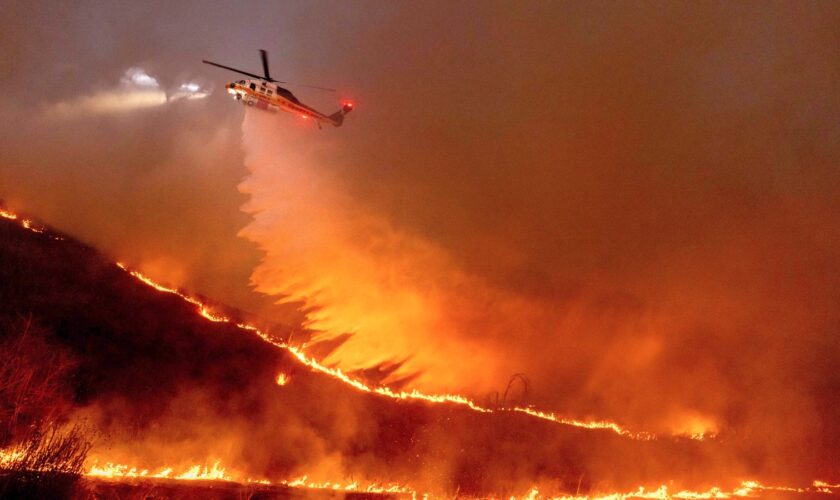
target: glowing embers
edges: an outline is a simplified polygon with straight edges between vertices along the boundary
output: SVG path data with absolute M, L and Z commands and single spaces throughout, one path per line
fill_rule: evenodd
M 287 385 L 290 379 L 289 375 L 283 372 L 280 372 L 277 376 L 275 380 L 276 384 L 279 386 L 283 386 Z

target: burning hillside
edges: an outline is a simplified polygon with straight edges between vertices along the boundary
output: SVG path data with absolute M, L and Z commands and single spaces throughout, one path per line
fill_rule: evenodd
M 683 490 L 683 495 L 704 493 L 705 498 L 760 494 L 772 491 L 833 492 L 837 487 L 797 472 L 767 475 L 760 464 L 750 464 L 748 445 L 737 436 L 658 436 L 609 422 L 576 421 L 526 407 L 508 407 L 479 403 L 462 396 L 427 394 L 378 386 L 323 364 L 287 340 L 289 332 L 280 327 L 256 328 L 237 312 L 164 286 L 108 260 L 92 249 L 5 211 L 1 225 L 0 315 L 5 343 L 27 334 L 38 339 L 38 353 L 61 367 L 49 405 L 31 418 L 85 426 L 91 448 L 83 463 L 87 477 L 146 482 L 202 480 L 276 487 L 371 493 L 489 496 L 611 494 L 618 492 L 628 498 L 664 498 Z M 9 419 L 2 464 L 15 464 L 21 430 Z

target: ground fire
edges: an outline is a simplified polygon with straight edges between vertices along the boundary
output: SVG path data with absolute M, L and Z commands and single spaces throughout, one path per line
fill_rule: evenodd
M 159 296 L 149 296 L 127 282 L 123 284 L 134 296 L 122 306 L 146 308 L 170 295 L 178 301 L 168 306 L 201 319 L 193 325 L 197 342 L 210 342 L 222 334 L 228 341 L 238 339 L 269 358 L 282 355 L 282 367 L 278 371 L 276 361 L 267 362 L 265 387 L 275 387 L 275 391 L 295 391 L 297 387 L 318 384 L 318 377 L 325 377 L 321 384 L 332 394 L 355 392 L 350 406 L 357 406 L 356 398 L 365 398 L 366 414 L 391 413 L 384 422 L 408 423 L 414 441 L 439 426 L 462 428 L 490 426 L 501 440 L 492 456 L 504 449 L 526 462 L 535 460 L 528 446 L 518 451 L 503 443 L 508 439 L 541 442 L 550 449 L 568 449 L 578 439 L 593 449 L 611 449 L 622 455 L 636 447 L 644 447 L 645 460 L 660 460 L 674 469 L 652 473 L 647 466 L 636 470 L 630 479 L 614 472 L 595 479 L 579 464 L 568 464 L 564 467 L 578 472 L 558 482 L 541 473 L 528 473 L 514 481 L 453 479 L 434 484 L 428 475 L 413 476 L 409 471 L 414 467 L 429 468 L 428 459 L 452 460 L 425 446 L 422 459 L 407 467 L 362 467 L 351 473 L 344 467 L 334 471 L 338 476 L 328 477 L 330 467 L 316 464 L 312 473 L 306 474 L 304 464 L 288 469 L 285 478 L 269 468 L 233 458 L 200 461 L 201 450 L 195 457 L 186 456 L 177 444 L 183 437 L 161 438 L 152 448 L 158 450 L 149 456 L 148 444 L 112 441 L 94 442 L 81 470 L 91 483 L 107 489 L 114 482 L 169 483 L 186 481 L 247 485 L 253 488 L 293 488 L 320 491 L 438 497 L 451 495 L 459 490 L 470 496 L 507 496 L 521 498 L 727 498 L 776 494 L 827 494 L 840 491 L 840 485 L 817 479 L 805 484 L 782 485 L 770 478 L 734 478 L 708 454 L 732 455 L 738 447 L 718 437 L 706 435 L 659 436 L 643 431 L 629 430 L 613 422 L 575 420 L 529 407 L 487 407 L 461 395 L 439 395 L 413 391 L 398 391 L 368 383 L 320 363 L 299 346 L 289 344 L 232 314 L 222 313 L 208 302 L 161 284 L 121 264 L 111 266 Z M 10 223 L 3 228 L 6 240 L 31 255 L 42 252 L 63 256 L 64 264 L 92 266 L 116 279 L 107 269 L 109 264 L 88 249 L 32 221 L 5 210 L 0 215 Z M 87 417 L 100 422 L 110 410 L 98 397 L 89 398 L 70 418 Z M 0 457 L 0 467 L 14 467 L 27 452 L 26 446 L 9 444 Z M 26 265 L 45 273 L 51 266 L 39 261 Z M 167 394 L 167 381 L 156 387 L 145 387 L 150 395 L 160 390 Z M 159 430 L 177 426 L 164 418 L 155 424 Z M 574 432 L 573 437 L 550 444 L 557 436 Z M 626 457 L 612 463 L 625 469 L 629 464 Z M 461 446 L 481 446 L 467 438 Z M 170 452 L 176 458 L 171 464 L 163 457 Z M 204 415 L 210 425 L 225 425 Z M 249 361 L 256 366 L 266 363 L 256 358 Z M 221 325 L 225 332 L 214 332 L 214 325 Z M 65 345 L 72 347 L 74 342 L 64 338 Z M 404 449 L 389 453 L 399 457 Z M 107 419 L 124 418 L 111 413 Z M 500 437 L 513 431 L 512 438 Z M 258 338 L 259 345 L 247 341 Z M 705 471 L 699 478 L 695 471 Z

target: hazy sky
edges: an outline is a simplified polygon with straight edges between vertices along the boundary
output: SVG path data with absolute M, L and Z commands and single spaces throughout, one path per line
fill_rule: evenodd
M 0 198 L 156 276 L 244 308 L 260 309 L 270 301 L 251 290 L 287 294 L 319 309 L 309 315 L 310 326 L 355 335 L 330 358 L 349 367 L 387 360 L 406 361 L 402 375 L 421 374 L 412 382 L 427 389 L 466 391 L 480 396 L 503 388 L 512 372 L 529 375 L 532 401 L 573 414 L 617 419 L 640 427 L 719 430 L 743 425 L 792 447 L 803 439 L 826 448 L 838 436 L 836 403 L 840 282 L 840 92 L 840 8 L 833 2 L 730 3 L 620 2 L 209 2 L 11 3 L 0 12 L 0 134 Z M 345 97 L 358 105 L 340 129 L 318 130 L 291 116 L 249 116 L 223 92 L 223 84 L 240 77 L 200 63 L 203 58 L 255 71 L 260 47 L 270 51 L 273 77 L 339 88 L 337 96 L 291 87 L 305 102 L 331 113 Z M 211 93 L 204 99 L 172 99 L 187 82 Z M 275 317 L 294 323 L 300 317 L 287 307 Z

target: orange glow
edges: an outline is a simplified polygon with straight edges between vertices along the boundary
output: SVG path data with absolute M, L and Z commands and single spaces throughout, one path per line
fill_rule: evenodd
M 177 474 L 173 474 L 173 467 L 162 467 L 153 472 L 148 469 L 140 469 L 129 465 L 108 463 L 101 465 L 95 462 L 88 468 L 87 476 L 111 479 L 128 478 L 151 478 L 185 480 L 217 480 L 232 481 L 231 477 L 225 474 L 225 470 L 218 461 L 209 466 L 194 465 Z
M 20 217 L 16 214 L 1 208 L 0 209 L 0 217 L 10 220 L 15 221 L 23 228 L 35 233 L 44 234 L 46 229 L 35 224 L 32 220 Z M 63 238 L 59 236 L 50 234 L 50 237 L 55 240 L 62 240 Z
M 296 479 L 288 481 L 282 481 L 278 483 L 290 487 L 325 490 L 360 492 L 373 493 L 390 493 L 409 494 L 416 498 L 417 492 L 409 487 L 393 483 L 372 483 L 362 486 L 358 481 L 344 482 L 331 482 L 327 481 L 321 482 L 309 481 L 305 475 Z
M 592 429 L 603 429 L 610 430 L 620 435 L 640 440 L 649 440 L 656 439 L 656 435 L 646 432 L 633 432 L 615 423 L 607 421 L 583 421 L 559 417 L 555 414 L 541 411 L 530 408 L 524 408 L 516 407 L 513 411 L 521 412 L 535 417 L 550 421 L 583 428 Z
M 12 448 L 0 449 L 0 469 L 4 469 L 14 463 L 18 460 L 23 457 L 23 449 L 16 447 L 10 447 Z
M 185 472 L 174 477 L 175 479 L 184 480 L 231 480 L 231 478 L 225 475 L 225 469 L 220 467 L 219 466 L 219 462 L 217 461 L 210 467 L 195 465 Z
M 136 478 L 182 480 L 225 481 L 249 484 L 275 485 L 296 488 L 367 493 L 384 493 L 410 495 L 414 498 L 436 498 L 428 493 L 419 492 L 409 486 L 396 483 L 380 482 L 363 483 L 358 481 L 312 481 L 305 475 L 292 479 L 275 481 L 249 478 L 233 473 L 229 473 L 217 461 L 209 466 L 196 464 L 175 474 L 173 467 L 160 467 L 153 472 L 128 465 L 108 463 L 100 466 L 96 463 L 90 466 L 86 474 L 90 477 L 119 480 L 125 478 Z M 599 491 L 586 495 L 551 495 L 543 494 L 539 486 L 532 487 L 523 495 L 508 497 L 512 500 L 536 500 L 541 499 L 564 500 L 619 500 L 642 499 L 664 500 L 675 499 L 716 499 L 756 497 L 765 492 L 794 493 L 819 493 L 834 494 L 840 492 L 840 484 L 831 484 L 817 480 L 808 487 L 779 486 L 765 485 L 757 481 L 743 481 L 730 491 L 716 486 L 704 491 L 682 490 L 673 491 L 666 485 L 650 488 L 640 487 L 635 490 L 626 492 L 611 492 Z M 4 456 L 0 450 L 0 461 Z
M 258 335 L 262 340 L 286 351 L 312 370 L 330 376 L 359 391 L 399 400 L 420 400 L 435 404 L 455 404 L 480 413 L 516 412 L 528 416 L 564 425 L 596 430 L 606 430 L 627 438 L 639 440 L 657 440 L 657 435 L 648 432 L 630 430 L 614 422 L 599 420 L 577 420 L 529 407 L 487 408 L 464 396 L 455 394 L 428 394 L 417 390 L 399 391 L 383 386 L 374 386 L 348 375 L 338 368 L 325 366 L 305 352 L 303 348 L 276 340 L 255 326 L 247 323 L 239 323 L 227 316 L 214 312 L 208 304 L 176 289 L 158 283 L 137 271 L 131 270 L 121 263 L 115 264 L 136 279 L 162 293 L 173 294 L 194 306 L 198 314 L 212 322 L 232 324 L 245 331 Z M 135 478 L 181 480 L 227 481 L 323 490 L 402 494 L 418 496 L 418 492 L 409 486 L 385 482 L 374 482 L 363 484 L 357 481 L 312 481 L 306 476 L 274 482 L 267 479 L 253 479 L 222 467 L 219 460 L 206 465 L 197 464 L 181 469 L 169 466 L 150 469 L 121 464 L 93 461 L 86 473 L 90 477 L 106 479 Z M 753 497 L 765 492 L 809 493 L 840 493 L 840 485 L 817 480 L 807 487 L 799 487 L 764 484 L 748 479 L 729 491 L 716 486 L 704 491 L 682 490 L 671 492 L 666 484 L 650 489 L 642 487 L 630 492 L 597 492 L 591 495 L 577 496 L 555 496 L 542 494 L 539 486 L 535 486 L 523 495 L 509 497 L 513 499 L 536 499 L 540 498 L 575 499 L 696 499 Z M 699 415 L 689 414 L 674 432 L 675 436 L 697 439 L 713 438 L 717 430 L 715 423 Z M 30 221 L 0 208 L 0 216 L 19 223 L 25 229 L 40 233 L 48 232 Z M 22 457 L 22 451 L 17 448 L 0 449 L 0 469 L 9 466 Z M 281 387 L 291 380 L 286 372 L 278 372 L 275 381 Z
M 596 493 L 592 495 L 548 496 L 541 495 L 538 487 L 533 487 L 526 495 L 519 497 L 511 497 L 511 500 L 534 500 L 548 498 L 555 500 L 619 500 L 642 499 L 664 500 L 677 499 L 719 499 L 745 497 L 754 497 L 763 492 L 784 492 L 807 493 L 816 491 L 809 488 L 801 488 L 770 486 L 766 486 L 754 481 L 744 481 L 737 487 L 729 492 L 717 487 L 713 487 L 705 491 L 682 490 L 671 492 L 666 484 L 654 489 L 648 489 L 641 487 L 634 491 L 624 492 Z
M 323 373 L 341 381 L 359 391 L 376 394 L 393 399 L 406 400 L 420 400 L 432 403 L 447 403 L 461 405 L 479 413 L 490 413 L 506 411 L 512 411 L 560 424 L 589 429 L 608 430 L 625 437 L 640 440 L 649 440 L 658 438 L 655 434 L 643 431 L 632 431 L 614 422 L 602 420 L 587 421 L 562 417 L 550 412 L 546 412 L 527 407 L 516 407 L 492 409 L 481 406 L 466 396 L 454 394 L 428 394 L 415 389 L 410 391 L 395 391 L 385 386 L 373 386 L 345 374 L 340 368 L 328 367 L 306 354 L 302 348 L 275 340 L 255 326 L 244 323 L 234 323 L 241 329 L 255 333 L 265 341 L 294 355 L 299 361 L 315 371 Z M 212 312 L 209 307 L 201 301 L 172 288 L 160 284 L 139 272 L 127 269 L 122 263 L 115 264 L 137 279 L 159 291 L 176 295 L 195 306 L 199 314 L 210 321 L 234 324 L 233 320 L 225 316 Z M 704 439 L 711 437 L 704 434 L 690 435 L 691 439 Z M 689 438 L 681 431 L 676 436 Z
M 248 478 L 238 474 L 230 473 L 216 461 L 211 466 L 195 464 L 175 474 L 173 467 L 161 467 L 152 472 L 148 469 L 144 469 L 124 464 L 107 463 L 100 465 L 95 462 L 88 469 L 86 476 L 103 479 L 114 480 L 129 478 L 164 479 L 190 481 L 194 480 L 207 481 L 222 481 L 268 485 L 278 485 L 299 488 L 340 491 L 375 493 L 393 493 L 417 496 L 417 491 L 407 486 L 395 483 L 379 482 L 372 482 L 364 484 L 358 481 L 337 482 L 327 481 L 312 481 L 305 475 L 293 479 L 274 482 L 267 479 L 258 479 Z

